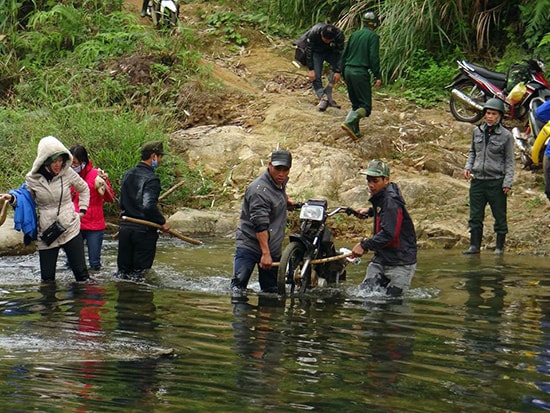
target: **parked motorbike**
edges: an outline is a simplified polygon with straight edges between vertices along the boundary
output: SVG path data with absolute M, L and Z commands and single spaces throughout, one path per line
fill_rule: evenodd
M 544 154 L 550 138 L 550 122 L 544 122 L 535 116 L 536 109 L 546 101 L 538 97 L 531 100 L 529 108 L 528 122 L 528 126 L 525 133 L 521 133 L 516 126 L 512 130 L 516 146 L 519 151 L 521 161 L 525 168 L 537 168 L 543 165 L 543 161 L 547 162 Z
M 507 114 L 510 118 L 523 120 L 529 111 L 530 102 L 535 98 L 540 97 L 545 98 L 550 95 L 550 84 L 544 75 L 545 65 L 540 59 L 529 59 L 523 64 L 516 64 L 511 66 L 507 73 L 494 72 L 482 66 L 472 64 L 464 60 L 457 62 L 460 71 L 455 77 L 450 85 L 445 88 L 451 90 L 450 103 L 451 114 L 459 121 L 473 123 L 478 122 L 483 116 L 483 103 L 490 98 L 498 98 L 505 103 Z
M 149 4 L 150 12 L 153 22 L 156 27 L 175 27 L 177 24 L 179 13 L 179 0 L 150 0 Z
M 350 262 L 358 263 L 359 259 L 351 258 L 351 251 L 344 248 L 336 251 L 332 232 L 326 225 L 327 218 L 331 217 L 339 213 L 344 213 L 361 218 L 368 218 L 351 208 L 340 206 L 329 212 L 326 199 L 310 199 L 300 207 L 300 233 L 290 235 L 290 242 L 284 250 L 279 264 L 277 281 L 278 293 L 285 296 L 289 284 L 291 295 L 297 289 L 299 293 L 303 293 L 309 288 L 326 286 L 328 284 L 336 284 L 346 279 L 346 265 Z

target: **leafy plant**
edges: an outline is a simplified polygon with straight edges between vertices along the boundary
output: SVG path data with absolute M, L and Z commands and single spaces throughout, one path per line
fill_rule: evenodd
M 392 89 L 398 88 L 404 97 L 422 106 L 433 106 L 443 99 L 448 98 L 448 93 L 444 88 L 450 81 L 456 72 L 456 67 L 453 65 L 437 63 L 433 57 L 425 50 L 417 50 L 411 60 L 411 64 L 404 71 L 403 75 L 392 85 Z

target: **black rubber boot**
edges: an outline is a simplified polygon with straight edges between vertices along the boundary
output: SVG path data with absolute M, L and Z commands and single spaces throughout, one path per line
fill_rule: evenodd
M 472 230 L 470 234 L 470 245 L 469 249 L 464 251 L 463 254 L 468 255 L 479 254 L 480 252 L 482 236 L 482 232 L 478 230 Z
M 494 253 L 498 255 L 502 255 L 504 250 L 504 246 L 506 237 L 506 234 L 497 234 L 496 241 L 496 245 Z

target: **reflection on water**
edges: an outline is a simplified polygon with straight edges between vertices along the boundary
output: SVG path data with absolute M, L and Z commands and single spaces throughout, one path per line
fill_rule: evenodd
M 230 242 L 194 247 L 163 239 L 153 273 L 142 283 L 117 280 L 113 275 L 116 269 L 116 244 L 107 242 L 104 254 L 105 268 L 91 283 L 75 284 L 69 271 L 63 270 L 61 257 L 57 283 L 53 286 L 40 286 L 37 256 L 1 258 L 0 299 L 0 396 L 4 411 L 149 411 L 218 411 L 253 412 L 273 411 L 420 412 L 532 412 L 550 409 L 550 273 L 546 258 L 507 256 L 465 257 L 456 252 L 421 251 L 417 273 L 409 293 L 402 299 L 387 299 L 357 290 L 367 265 L 349 266 L 347 284 L 285 299 L 259 293 L 257 277 L 253 277 L 248 298 L 235 301 L 229 296 L 233 246 Z

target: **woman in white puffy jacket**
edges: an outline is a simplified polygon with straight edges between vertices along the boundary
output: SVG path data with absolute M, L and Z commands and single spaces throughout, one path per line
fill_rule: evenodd
M 26 187 L 35 203 L 38 216 L 38 237 L 37 244 L 39 252 L 41 278 L 43 282 L 51 282 L 55 280 L 56 266 L 60 247 L 65 251 L 70 266 L 77 281 L 86 281 L 89 277 L 88 270 L 86 265 L 82 237 L 80 233 L 80 218 L 85 214 L 88 207 L 90 195 L 88 185 L 71 167 L 72 161 L 72 156 L 68 149 L 56 138 L 52 136 L 48 136 L 41 139 L 38 145 L 38 153 L 31 170 L 25 178 Z M 44 233 L 56 220 L 64 229 L 55 240 L 44 241 Z M 79 192 L 79 211 L 75 211 L 71 196 L 71 187 Z M 11 194 L 2 195 L 16 208 L 18 200 L 16 195 L 11 190 Z

